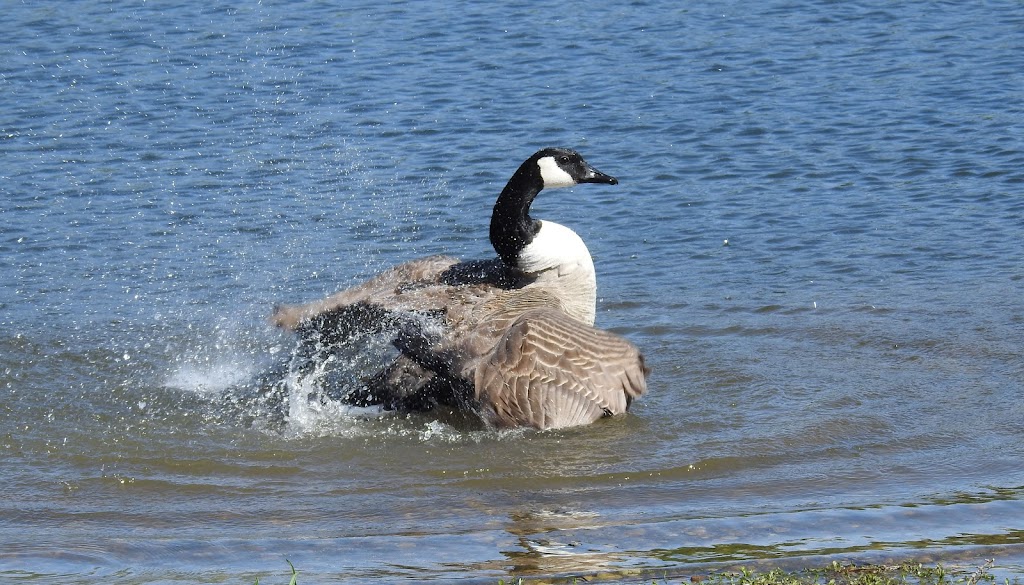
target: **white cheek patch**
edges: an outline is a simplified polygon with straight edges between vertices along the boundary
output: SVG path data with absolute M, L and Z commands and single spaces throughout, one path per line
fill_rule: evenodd
M 545 188 L 565 187 L 577 184 L 570 174 L 558 166 L 553 156 L 541 157 L 537 162 Z

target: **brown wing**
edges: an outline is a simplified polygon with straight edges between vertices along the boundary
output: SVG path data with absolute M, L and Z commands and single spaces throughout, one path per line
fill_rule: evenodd
M 522 286 L 517 275 L 497 259 L 461 262 L 450 256 L 438 255 L 411 261 L 392 267 L 364 283 L 351 287 L 321 300 L 299 305 L 282 305 L 275 308 L 270 320 L 272 324 L 287 330 L 294 330 L 318 317 L 337 312 L 343 319 L 377 321 L 382 314 L 409 312 L 430 313 L 443 312 L 451 328 L 458 328 L 488 297 Z
M 490 353 L 482 357 L 477 366 L 474 379 L 477 397 L 483 409 L 497 426 L 529 426 L 542 429 L 588 424 L 603 416 L 625 413 L 632 400 L 645 392 L 647 370 L 639 351 L 624 338 L 580 323 L 554 309 L 534 309 L 521 314 L 501 337 Z
M 324 299 L 300 305 L 280 305 L 275 308 L 270 320 L 273 325 L 289 330 L 294 330 L 303 322 L 325 313 L 351 305 L 364 304 L 379 306 L 386 310 L 433 310 L 430 299 L 424 299 L 423 289 L 439 282 L 443 273 L 459 262 L 455 257 L 438 255 L 411 261 L 395 266 L 359 285 L 346 289 Z

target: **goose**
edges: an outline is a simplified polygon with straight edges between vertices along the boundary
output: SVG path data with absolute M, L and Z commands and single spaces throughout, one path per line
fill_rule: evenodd
M 398 358 L 367 380 L 366 388 L 347 397 L 355 404 L 378 404 L 401 410 L 427 410 L 439 402 L 468 409 L 495 427 L 559 428 L 589 424 L 603 417 L 625 413 L 634 399 L 645 393 L 649 371 L 639 350 L 625 338 L 594 327 L 596 308 L 596 275 L 591 254 L 582 239 L 567 226 L 530 217 L 530 207 L 541 190 L 587 183 L 616 185 L 618 180 L 593 168 L 574 149 L 544 148 L 524 161 L 498 196 L 491 215 L 489 239 L 497 255 L 496 259 L 463 261 L 443 254 L 397 264 L 363 283 L 312 303 L 276 306 L 270 320 L 276 326 L 322 342 L 344 341 L 361 332 L 394 331 L 393 345 L 399 350 Z

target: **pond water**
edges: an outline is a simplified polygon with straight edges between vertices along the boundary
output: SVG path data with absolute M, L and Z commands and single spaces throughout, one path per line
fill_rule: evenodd
M 8 35 L 0 46 L 0 572 L 5 583 L 287 583 L 289 560 L 307 583 L 415 580 L 495 582 L 503 577 L 652 570 L 660 577 L 729 567 L 900 559 L 972 565 L 994 557 L 996 572 L 1024 575 L 1024 6 L 1018 2 L 916 3 L 799 1 L 679 3 L 664 1 L 508 4 L 263 2 L 230 7 L 186 0 L 174 3 L 5 3 Z M 595 257 L 599 280 L 598 323 L 639 345 L 652 369 L 648 392 L 627 416 L 564 432 L 487 431 L 432 416 L 402 416 L 305 398 L 309 388 L 295 382 L 283 409 L 224 398 L 294 352 L 295 341 L 265 323 L 273 303 L 315 300 L 398 262 L 434 253 L 490 258 L 486 227 L 495 196 L 523 158 L 551 144 L 573 147 L 621 184 L 544 192 L 533 211 L 580 232 Z

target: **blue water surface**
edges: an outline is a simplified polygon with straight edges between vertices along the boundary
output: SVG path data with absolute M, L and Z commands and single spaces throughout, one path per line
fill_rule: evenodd
M 654 571 L 659 578 L 736 567 L 909 560 L 970 567 L 994 557 L 995 572 L 1024 575 L 1024 47 L 1024 6 L 1019 2 L 611 2 L 407 3 L 251 2 L 227 6 L 184 0 L 177 2 L 5 2 L 6 35 L 0 42 L 0 532 L 0 579 L 38 583 L 287 582 L 289 559 L 305 582 L 447 581 Z M 314 300 L 406 259 L 437 253 L 489 258 L 486 228 L 494 198 L 518 164 L 539 147 L 571 146 L 621 183 L 541 193 L 533 214 L 570 226 L 589 243 L 599 277 L 598 323 L 638 344 L 653 370 L 648 393 L 628 416 L 581 429 L 545 433 L 466 430 L 443 420 L 355 410 L 296 391 L 283 415 L 252 408 L 225 416 L 224 391 L 263 371 L 294 348 L 292 339 L 265 324 L 273 303 Z

